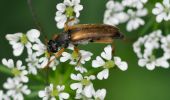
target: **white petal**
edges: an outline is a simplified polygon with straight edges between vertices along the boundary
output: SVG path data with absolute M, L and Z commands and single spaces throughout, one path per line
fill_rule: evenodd
M 59 94 L 59 98 L 66 99 L 70 98 L 69 97 L 69 95 L 70 94 L 66 93 L 63 92 Z
M 71 79 L 79 81 L 83 79 L 82 75 L 80 74 L 74 75 L 76 74 L 71 74 Z
M 8 34 L 6 35 L 6 39 L 10 41 L 15 41 L 15 42 L 19 41 L 19 40 L 22 35 L 22 33 L 16 33 L 14 34 Z
M 72 90 L 76 90 L 77 88 L 77 91 L 75 92 L 80 93 L 82 92 L 82 84 L 80 83 L 74 83 L 70 85 L 70 87 Z
M 101 53 L 101 55 L 104 59 L 109 60 L 111 60 L 112 56 L 112 49 L 111 45 L 108 45 L 108 46 L 104 48 L 104 52 Z
M 93 84 L 91 84 L 87 86 L 86 85 L 83 91 L 83 93 L 86 97 L 91 98 L 94 93 L 94 89 Z
M 27 35 L 27 39 L 28 38 L 30 42 L 34 42 L 38 39 L 40 35 L 40 31 L 39 31 L 35 29 L 32 29 L 28 31 L 26 35 Z
M 20 56 L 22 53 L 24 49 L 24 46 L 20 43 L 16 43 L 18 44 L 13 45 L 13 50 L 14 48 L 13 52 L 14 56 Z
M 68 52 L 63 52 L 62 55 L 62 57 L 60 57 L 60 61 L 62 62 L 66 62 L 67 60 L 71 59 L 71 54 L 67 53 Z
M 59 11 L 64 12 L 66 8 L 66 7 L 63 3 L 59 3 L 59 5 L 58 3 L 56 7 Z
M 100 72 L 97 74 L 97 78 L 100 80 L 107 79 L 109 75 L 109 70 L 108 69 L 104 69 L 104 70 Z
M 97 56 L 95 61 L 94 59 L 92 62 L 92 67 L 97 68 L 103 66 L 105 63 L 103 59 L 99 56 Z
M 96 99 L 99 98 L 101 99 L 99 100 L 104 100 L 104 99 L 106 95 L 106 89 L 100 89 L 98 90 L 97 90 L 94 96 Z
M 46 92 L 44 91 L 39 91 L 38 96 L 42 98 L 42 97 L 46 96 Z

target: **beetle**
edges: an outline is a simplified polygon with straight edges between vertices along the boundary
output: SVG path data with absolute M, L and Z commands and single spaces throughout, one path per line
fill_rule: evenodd
M 118 28 L 114 26 L 102 24 L 78 24 L 80 25 L 75 25 L 66 27 L 65 31 L 61 33 L 53 39 L 48 41 L 47 46 L 48 53 L 49 52 L 54 53 L 58 52 L 57 56 L 59 56 L 64 50 L 64 48 L 67 48 L 70 43 L 74 45 L 75 47 L 80 44 L 83 44 L 88 42 L 101 43 L 112 43 L 113 41 L 113 39 L 123 39 L 124 35 L 120 32 Z

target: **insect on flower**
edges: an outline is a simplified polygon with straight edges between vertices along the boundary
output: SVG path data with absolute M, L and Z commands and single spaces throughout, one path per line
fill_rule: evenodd
M 60 56 L 69 45 L 69 44 L 73 44 L 74 46 L 74 51 L 79 57 L 78 63 L 80 61 L 81 57 L 79 53 L 79 49 L 76 47 L 80 44 L 83 44 L 88 42 L 101 43 L 111 43 L 114 41 L 112 40 L 117 38 L 121 39 L 125 36 L 119 31 L 119 29 L 114 26 L 102 24 L 81 24 L 77 25 L 69 26 L 69 22 L 76 20 L 73 16 L 73 18 L 68 18 L 64 26 L 64 31 L 57 35 L 56 33 L 52 40 L 46 41 L 47 46 L 47 50 L 50 55 L 55 53 L 55 56 L 56 58 Z M 48 65 L 52 62 L 55 58 L 50 61 L 49 61 Z M 33 17 L 35 17 L 33 11 L 32 12 Z M 28 0 L 29 2 L 32 0 Z
M 49 40 L 47 44 L 47 48 L 48 52 L 52 53 L 56 53 L 56 57 L 59 57 L 62 53 L 64 50 L 64 49 L 68 47 L 70 43 L 74 45 L 74 52 L 75 50 L 78 54 L 78 50 L 77 46 L 80 44 L 83 44 L 88 42 L 101 43 L 112 43 L 113 41 L 113 39 L 121 39 L 125 36 L 121 33 L 120 33 L 119 29 L 114 26 L 102 24 L 81 24 L 77 25 L 69 26 L 67 24 L 70 20 L 65 24 L 64 32 L 60 33 L 60 34 L 55 36 L 52 40 Z

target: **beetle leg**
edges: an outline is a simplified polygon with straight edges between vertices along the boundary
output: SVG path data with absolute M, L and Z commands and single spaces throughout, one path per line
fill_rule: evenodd
M 55 58 L 51 59 L 45 67 L 45 68 L 49 68 L 48 67 L 50 64 L 52 62 L 57 58 L 61 56 L 65 49 L 66 48 L 64 48 L 60 49 L 55 55 Z
M 68 31 L 68 27 L 69 27 L 68 23 L 75 20 L 75 18 L 70 18 L 72 19 L 68 19 L 65 24 L 64 29 L 64 31 Z
M 74 49 L 73 53 L 74 51 L 78 56 L 77 65 L 75 66 L 79 66 L 80 64 L 81 59 L 82 57 L 80 53 L 78 48 L 75 46 Z
M 55 55 L 56 58 L 60 57 L 64 51 L 66 49 L 64 48 L 63 48 L 59 50 Z

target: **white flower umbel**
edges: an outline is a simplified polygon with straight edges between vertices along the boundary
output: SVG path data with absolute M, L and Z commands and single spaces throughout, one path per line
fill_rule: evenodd
M 17 81 L 19 80 L 15 78 L 11 79 L 13 78 L 9 78 L 8 77 L 7 82 L 5 82 L 3 86 L 6 90 L 7 88 L 7 95 L 13 98 L 13 100 L 24 100 L 24 95 L 28 95 L 32 92 L 28 89 L 28 86 L 27 85 L 23 85 L 20 81 Z
M 132 31 L 137 29 L 141 26 L 145 24 L 145 21 L 140 17 L 143 17 L 147 15 L 147 9 L 143 8 L 144 9 L 137 9 L 137 11 L 131 10 L 133 9 L 128 9 L 127 14 L 128 12 L 129 17 L 129 21 L 127 22 L 127 26 L 126 27 L 127 31 Z
M 31 50 L 32 44 L 30 43 L 33 43 L 37 41 L 40 35 L 40 32 L 39 31 L 35 29 L 33 29 L 29 30 L 26 34 L 21 33 L 9 34 L 6 35 L 6 38 L 12 46 L 13 50 L 14 57 L 15 56 L 20 56 L 22 53 L 24 49 L 24 45 L 27 49 L 28 54 L 31 54 L 32 52 L 32 48 Z
M 57 4 L 56 8 L 57 8 L 58 11 L 56 13 L 55 19 L 57 23 L 57 27 L 61 29 L 63 28 L 65 24 L 68 19 L 75 18 L 75 20 L 70 23 L 69 22 L 69 26 L 71 24 L 77 23 L 79 22 L 78 17 L 80 16 L 80 12 L 83 8 L 82 4 L 81 6 L 80 4 L 80 0 L 64 0 L 64 2 L 62 3 Z
M 109 75 L 109 69 L 114 67 L 116 66 L 123 71 L 127 70 L 128 66 L 126 62 L 122 61 L 121 61 L 120 57 L 112 57 L 112 47 L 109 45 L 104 48 L 104 52 L 101 53 L 101 57 L 99 56 L 98 56 L 95 58 L 97 59 L 92 61 L 92 65 L 95 69 L 96 68 L 102 67 L 103 69 L 102 71 L 97 74 L 97 78 L 100 80 L 105 79 L 107 79 Z M 111 59 L 113 58 L 114 60 Z
M 165 48 L 166 48 L 166 47 L 164 43 L 164 42 L 161 42 L 162 38 L 163 38 L 161 30 L 158 30 L 154 31 L 148 35 L 144 36 L 145 37 L 140 37 L 133 45 L 134 51 L 137 55 L 139 59 L 138 62 L 139 66 L 144 67 L 145 65 L 148 70 L 152 70 L 156 68 L 154 67 L 158 67 L 169 68 L 169 64 L 167 60 L 170 58 L 169 53 L 168 54 Z M 162 53 L 160 54 L 162 55 L 158 55 L 154 52 L 159 51 L 159 53 L 161 49 L 164 52 Z M 162 40 L 164 41 L 164 39 Z
M 14 61 L 12 59 L 6 60 L 7 59 L 2 59 L 2 64 L 3 64 L 10 69 L 11 69 L 11 71 L 14 75 L 17 80 L 18 78 L 18 81 L 27 82 L 29 81 L 28 77 L 26 76 L 28 73 L 28 71 L 27 71 L 25 66 L 22 65 L 22 61 L 20 60 L 19 59 L 16 63 L 16 65 L 14 65 Z
M 1 89 L 0 91 L 0 100 L 10 100 L 9 96 L 6 95 L 6 93 L 5 95 Z
M 70 60 L 70 64 L 75 65 L 76 65 L 79 59 L 80 59 L 80 63 L 83 64 L 85 64 L 85 62 L 90 60 L 92 55 L 93 55 L 91 52 L 83 50 L 81 50 L 79 51 L 80 55 L 79 57 L 79 54 L 77 52 L 73 51 L 72 54 L 65 52 L 62 53 L 62 57 L 60 57 L 60 61 L 62 62 L 66 62 L 66 61 Z
M 63 92 L 65 88 L 65 86 L 63 85 L 59 86 L 61 85 L 59 85 L 55 87 L 54 88 L 53 84 L 50 84 L 50 86 L 48 86 L 44 89 L 46 90 L 43 90 L 39 91 L 38 95 L 40 95 L 38 96 L 44 100 L 59 100 L 57 99 L 62 100 L 69 99 L 69 94 L 65 92 Z
M 124 6 L 132 7 L 135 8 L 140 9 L 144 7 L 144 4 L 146 4 L 148 0 L 123 0 L 122 3 Z
M 156 21 L 159 23 L 163 21 L 163 20 L 168 21 L 170 20 L 170 1 L 168 0 L 163 0 L 163 3 L 162 4 L 158 2 L 155 4 L 155 7 L 152 11 L 153 14 L 156 15 Z
M 77 81 L 76 83 L 72 83 L 70 86 L 72 90 L 76 90 L 77 95 L 78 94 L 82 94 L 88 98 L 91 98 L 93 95 L 95 91 L 94 92 L 94 88 L 93 85 L 91 81 L 94 80 L 95 80 L 95 76 L 93 75 L 88 76 L 84 76 L 84 77 L 80 74 L 74 75 L 76 74 L 71 74 L 71 79 Z
M 127 21 L 129 17 L 125 12 L 123 12 L 125 8 L 124 7 L 121 3 L 111 0 L 109 0 L 106 5 L 106 9 L 104 14 L 104 18 L 103 22 L 106 24 L 113 25 L 117 25 L 121 23 L 123 23 Z
M 106 95 L 106 89 L 100 89 L 96 91 L 94 95 L 94 100 L 104 100 Z

